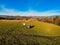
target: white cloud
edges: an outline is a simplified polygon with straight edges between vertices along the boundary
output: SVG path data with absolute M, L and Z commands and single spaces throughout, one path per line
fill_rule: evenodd
M 51 10 L 43 12 L 39 12 L 32 10 L 28 9 L 30 10 L 23 12 L 25 11 L 19 11 L 12 9 L 5 8 L 2 4 L 1 8 L 0 15 L 10 15 L 17 16 L 15 15 L 26 16 L 51 16 L 56 15 L 60 15 L 60 10 Z

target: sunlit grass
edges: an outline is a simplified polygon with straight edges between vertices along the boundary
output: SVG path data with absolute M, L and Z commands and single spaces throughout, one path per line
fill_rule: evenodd
M 39 44 L 40 45 L 41 42 L 42 44 L 43 45 L 47 44 L 45 45 L 50 44 L 51 44 L 51 41 L 50 39 L 53 35 L 53 37 L 56 36 L 60 36 L 60 26 L 55 25 L 47 23 L 39 22 L 34 21 L 32 22 L 25 22 L 26 24 L 26 26 L 24 26 L 22 25 L 23 21 L 0 21 L 0 42 L 1 40 L 7 42 L 3 45 L 8 45 L 9 42 L 8 42 L 10 39 L 10 44 L 14 44 L 12 43 L 17 44 L 16 43 L 18 44 L 21 45 L 22 44 L 26 45 L 27 43 L 30 44 L 37 44 L 35 45 Z M 29 25 L 33 25 L 35 27 L 31 28 L 27 28 L 25 27 Z M 58 39 L 58 41 L 60 41 L 60 38 L 59 40 L 58 38 L 60 37 L 56 37 L 56 39 Z M 45 37 L 42 36 L 47 36 L 50 38 Z M 54 38 L 52 41 L 53 42 L 55 38 Z M 15 43 L 14 43 L 15 40 L 17 42 Z M 49 37 L 49 36 L 50 36 L 51 37 Z M 3 43 L 4 43 L 4 42 L 3 41 Z M 18 43 L 18 42 L 19 42 L 20 43 Z
M 7 32 L 9 29 L 9 31 L 13 30 L 13 32 L 17 31 L 16 34 L 18 32 L 28 34 L 40 35 L 47 36 L 53 36 L 51 35 L 56 36 L 60 36 L 60 26 L 55 25 L 46 23 L 40 22 L 34 22 L 36 21 L 31 22 L 27 22 L 26 25 L 26 26 L 29 25 L 34 25 L 34 27 L 30 29 L 27 28 L 22 25 L 23 22 L 19 21 L 19 22 L 14 21 L 16 22 L 12 21 L 0 21 L 0 32 Z

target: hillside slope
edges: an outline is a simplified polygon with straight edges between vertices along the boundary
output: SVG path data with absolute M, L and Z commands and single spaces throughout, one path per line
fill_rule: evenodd
M 51 24 L 40 22 L 34 22 L 36 21 L 32 22 L 26 22 L 26 26 L 23 26 L 22 23 L 24 22 L 18 21 L 0 21 L 0 45 L 53 45 L 57 44 L 55 45 L 59 44 L 60 45 L 60 36 L 59 38 L 60 34 L 60 26 L 58 26 Z M 33 25 L 35 27 L 31 28 L 27 28 L 25 27 L 29 25 Z
M 2 30 L 6 31 L 10 30 L 17 31 L 19 32 L 19 31 L 24 34 L 32 34 L 30 35 L 34 34 L 32 35 L 37 35 L 50 36 L 60 36 L 60 26 L 55 25 L 47 23 L 41 22 L 35 22 L 37 21 L 31 22 L 26 22 L 26 26 L 25 27 L 21 24 L 24 22 L 19 21 L 15 22 L 17 21 L 13 22 L 15 21 L 0 21 L 0 32 Z M 26 28 L 27 25 L 33 25 L 35 27 L 31 28 Z M 16 33 L 17 33 L 18 32 L 16 32 Z
M 60 36 L 60 26 L 59 26 L 52 24 L 41 22 L 29 22 L 30 25 L 34 25 L 35 27 L 32 29 L 37 32 L 38 35 L 49 36 Z

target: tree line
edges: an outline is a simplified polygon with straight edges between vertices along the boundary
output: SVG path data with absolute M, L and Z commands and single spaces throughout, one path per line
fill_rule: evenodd
M 32 17 L 20 16 L 0 16 L 0 20 L 28 20 L 32 18 L 35 19 L 37 19 L 37 21 L 41 21 L 49 23 L 55 24 L 60 26 L 60 16 L 53 16 L 47 17 L 49 16 L 45 17 L 46 16 L 40 17 Z
M 60 16 L 55 16 L 53 17 L 46 17 L 38 18 L 38 21 L 41 21 L 49 23 L 55 24 L 60 26 Z

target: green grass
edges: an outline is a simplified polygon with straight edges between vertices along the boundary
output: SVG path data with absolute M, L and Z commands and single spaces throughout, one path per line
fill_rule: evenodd
M 28 25 L 34 25 L 36 27 L 32 28 L 33 32 L 34 30 L 37 35 L 50 36 L 60 36 L 60 26 L 55 25 L 47 23 L 39 22 L 28 22 Z
M 34 44 L 38 45 L 42 44 L 40 45 L 46 45 L 44 44 L 48 45 L 47 44 L 49 45 L 53 43 L 54 43 L 54 44 L 55 45 L 55 44 L 56 43 L 60 44 L 60 43 L 58 43 L 60 40 L 60 38 L 57 36 L 60 36 L 60 26 L 55 25 L 41 22 L 34 22 L 36 21 L 32 22 L 26 22 L 26 26 L 29 25 L 34 25 L 34 27 L 32 28 L 27 28 L 22 25 L 23 22 L 19 21 L 18 22 L 14 21 L 16 22 L 12 21 L 0 21 L 0 45 L 16 45 L 14 44 L 19 45 L 23 45 L 21 44 L 28 45 L 36 45 Z M 57 42 L 54 41 L 57 40 Z

